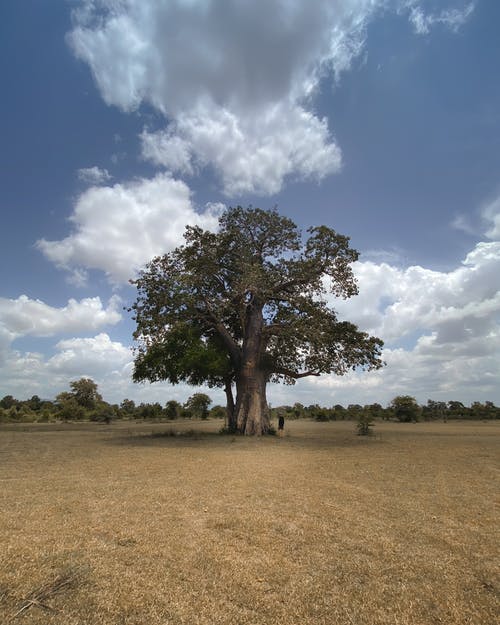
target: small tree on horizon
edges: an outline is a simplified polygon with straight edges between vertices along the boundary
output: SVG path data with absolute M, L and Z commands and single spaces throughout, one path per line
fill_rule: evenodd
M 195 418 L 207 419 L 209 413 L 208 408 L 212 401 L 210 397 L 206 394 L 202 393 L 196 393 L 189 397 L 184 406 L 187 411 Z
M 414 397 L 407 395 L 403 395 L 393 398 L 389 406 L 389 407 L 393 412 L 396 418 L 401 422 L 414 422 L 418 421 L 422 411 L 421 408 Z
M 181 415 L 182 409 L 182 405 L 178 401 L 174 400 L 169 400 L 165 405 L 164 409 L 165 415 L 168 419 L 173 420 L 177 419 Z
M 90 378 L 79 378 L 81 379 L 70 382 L 71 393 L 77 403 L 85 409 L 94 409 L 97 403 L 102 401 L 102 397 L 98 391 L 98 385 Z

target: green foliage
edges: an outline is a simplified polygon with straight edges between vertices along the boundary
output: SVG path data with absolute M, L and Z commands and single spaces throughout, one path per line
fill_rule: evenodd
M 390 403 L 389 407 L 393 412 L 396 418 L 401 422 L 414 422 L 418 421 L 421 414 L 421 409 L 414 397 L 407 395 L 395 397 Z
M 349 419 L 356 420 L 363 416 L 364 412 L 363 407 L 359 404 L 349 404 L 347 408 L 347 418 Z
M 169 400 L 163 409 L 159 403 L 143 403 L 136 407 L 135 402 L 127 399 L 123 400 L 120 405 L 111 405 L 103 401 L 98 402 L 93 411 L 82 407 L 71 392 L 62 392 L 57 397 L 55 402 L 40 400 L 35 395 L 26 400 L 17 400 L 11 395 L 6 396 L 7 410 L 0 405 L 0 422 L 52 422 L 58 419 L 69 420 L 77 420 L 88 419 L 98 421 L 105 421 L 109 418 L 132 417 L 151 419 L 173 419 L 181 417 L 190 418 L 194 416 L 190 409 L 184 407 L 176 400 Z M 351 404 L 346 408 L 339 404 L 329 408 L 316 404 L 305 406 L 299 403 L 275 407 L 270 410 L 271 416 L 275 420 L 282 414 L 286 420 L 301 418 L 306 418 L 324 421 L 365 418 L 382 419 L 395 418 L 398 407 L 410 405 L 413 412 L 427 421 L 438 419 L 453 419 L 490 420 L 500 418 L 500 408 L 490 401 L 480 402 L 475 400 L 469 407 L 458 401 L 440 401 L 428 400 L 426 405 L 419 406 L 414 398 L 407 396 L 400 396 L 392 401 L 386 409 L 377 403 L 364 405 Z M 223 407 L 216 405 L 207 412 L 211 418 L 224 418 L 227 412 Z M 403 412 L 396 418 L 407 418 L 407 413 Z M 236 432 L 233 427 L 229 432 Z
M 0 401 L 0 407 L 7 410 L 16 405 L 19 402 L 11 395 L 5 395 Z
M 182 405 L 178 401 L 174 400 L 170 400 L 166 403 L 164 411 L 166 418 L 170 420 L 174 420 L 180 417 L 182 413 Z
M 61 393 L 56 397 L 57 407 L 57 417 L 63 421 L 76 420 L 81 420 L 85 418 L 87 414 L 85 410 L 70 393 Z
M 121 402 L 120 407 L 120 411 L 122 416 L 125 417 L 133 417 L 136 411 L 136 405 L 134 401 L 129 399 L 125 399 Z
M 445 419 L 447 415 L 447 407 L 446 402 L 436 401 L 429 399 L 426 405 L 422 407 L 422 414 L 423 418 L 427 421 L 439 419 Z
M 318 409 L 316 412 L 315 417 L 314 417 L 316 421 L 321 422 L 326 422 L 330 420 L 329 410 L 325 409 Z
M 43 402 L 42 401 L 38 395 L 33 395 L 26 403 L 30 409 L 36 412 L 40 410 L 43 406 Z
M 210 410 L 209 413 L 209 417 L 215 419 L 224 419 L 226 416 L 226 409 L 222 406 L 218 405 L 214 405 Z
M 371 428 L 373 427 L 374 423 L 374 417 L 366 412 L 362 412 L 358 417 L 356 426 L 358 434 L 364 436 L 371 434 L 372 432 Z
M 348 414 L 346 408 L 339 404 L 334 405 L 334 410 L 335 420 L 345 420 L 348 418 Z
M 100 401 L 95 404 L 94 409 L 90 412 L 89 417 L 91 421 L 102 422 L 109 424 L 116 415 L 112 406 L 106 402 Z
M 164 331 L 164 338 L 151 345 L 136 358 L 134 372 L 134 381 L 144 380 L 157 381 L 168 379 L 172 384 L 177 384 L 182 381 L 192 385 L 200 385 L 205 383 L 211 386 L 222 386 L 224 379 L 231 375 L 231 366 L 228 356 L 215 335 L 203 336 L 199 328 L 189 323 L 179 321 Z
M 448 418 L 452 419 L 463 418 L 467 415 L 468 410 L 467 409 L 462 402 L 453 400 L 448 402 L 447 408 L 447 414 Z
M 208 407 L 212 402 L 211 398 L 207 395 L 203 393 L 196 393 L 189 397 L 184 406 L 185 409 L 189 412 L 192 417 L 196 418 L 207 419 L 208 417 Z
M 102 398 L 98 391 L 97 385 L 91 378 L 82 378 L 78 380 L 70 382 L 70 387 L 75 401 L 81 406 L 86 409 L 94 409 L 97 402 L 101 402 Z
M 500 409 L 495 406 L 491 401 L 487 401 L 483 403 L 477 401 L 472 403 L 470 408 L 471 417 L 475 419 L 486 420 L 500 418 Z
M 220 217 L 218 233 L 208 232 L 197 226 L 186 227 L 184 245 L 163 256 L 154 258 L 134 282 L 138 291 L 137 301 L 131 307 L 137 326 L 134 336 L 137 345 L 133 378 L 137 381 L 167 380 L 175 384 L 182 381 L 196 385 L 203 383 L 225 389 L 227 394 L 231 383 L 237 382 L 236 409 L 244 412 L 252 402 L 248 388 L 257 389 L 256 380 L 294 383 L 297 378 L 328 373 L 342 375 L 355 368 L 374 369 L 381 367 L 382 340 L 362 332 L 353 324 L 338 320 L 335 311 L 328 306 L 326 296 L 328 292 L 338 297 L 349 298 L 358 292 L 351 265 L 358 257 L 357 252 L 349 247 L 349 239 L 324 226 L 309 228 L 307 241 L 303 241 L 295 223 L 274 211 L 236 207 L 228 210 Z M 247 415 L 239 414 L 239 421 L 244 425 Z M 260 408 L 262 414 L 267 412 L 264 400 Z M 261 388 L 258 395 L 263 398 L 265 388 Z M 234 404 L 228 394 L 228 408 Z
M 149 419 L 157 420 L 161 419 L 164 415 L 163 409 L 159 401 L 154 403 L 141 403 L 138 407 L 136 411 L 136 417 L 144 419 L 144 420 Z

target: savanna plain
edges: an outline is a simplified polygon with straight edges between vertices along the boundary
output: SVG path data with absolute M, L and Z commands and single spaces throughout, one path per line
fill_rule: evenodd
M 305 420 L 287 423 L 284 437 L 247 438 L 217 435 L 220 421 L 192 423 L 40 424 L 0 426 L 0 623 L 48 625 L 313 625 L 493 625 L 499 617 L 498 520 L 494 512 L 499 483 L 500 422 L 401 423 L 377 423 L 372 437 L 357 437 L 353 422 L 318 423 Z

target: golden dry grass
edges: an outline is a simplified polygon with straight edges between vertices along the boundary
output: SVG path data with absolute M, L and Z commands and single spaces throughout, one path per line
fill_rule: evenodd
M 493 625 L 498 617 L 498 521 L 494 507 L 497 494 L 500 423 L 377 424 L 375 437 L 356 437 L 353 423 L 287 423 L 287 436 L 258 439 L 222 437 L 206 434 L 194 437 L 151 437 L 152 430 L 192 428 L 193 424 L 35 425 L 0 427 L 0 622 L 54 625 L 268 625 L 348 625 Z M 41 601 L 19 611 L 39 589 L 46 589 Z M 73 581 L 52 594 L 50 588 L 66 575 Z M 215 431 L 221 423 L 195 424 L 197 430 Z

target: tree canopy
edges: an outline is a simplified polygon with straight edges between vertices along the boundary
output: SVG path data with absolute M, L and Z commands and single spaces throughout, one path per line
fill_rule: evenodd
M 101 401 L 102 397 L 99 393 L 97 384 L 90 378 L 81 378 L 81 379 L 70 382 L 70 387 L 74 398 L 79 405 L 85 408 L 90 409 L 94 408 L 97 402 Z
M 338 297 L 349 298 L 358 292 L 351 266 L 359 254 L 349 246 L 349 238 L 325 226 L 310 227 L 304 242 L 295 223 L 275 210 L 235 207 L 221 214 L 218 232 L 206 231 L 197 226 L 186 226 L 185 244 L 164 255 L 154 258 L 132 283 L 137 286 L 138 296 L 131 308 L 137 326 L 133 336 L 137 342 L 133 380 L 164 380 L 221 387 L 226 391 L 229 427 L 247 434 L 262 434 L 270 428 L 265 388 L 269 381 L 293 384 L 299 378 L 333 373 L 340 376 L 355 368 L 374 369 L 382 366 L 381 355 L 382 341 L 361 331 L 352 323 L 340 320 L 325 298 L 328 292 Z

